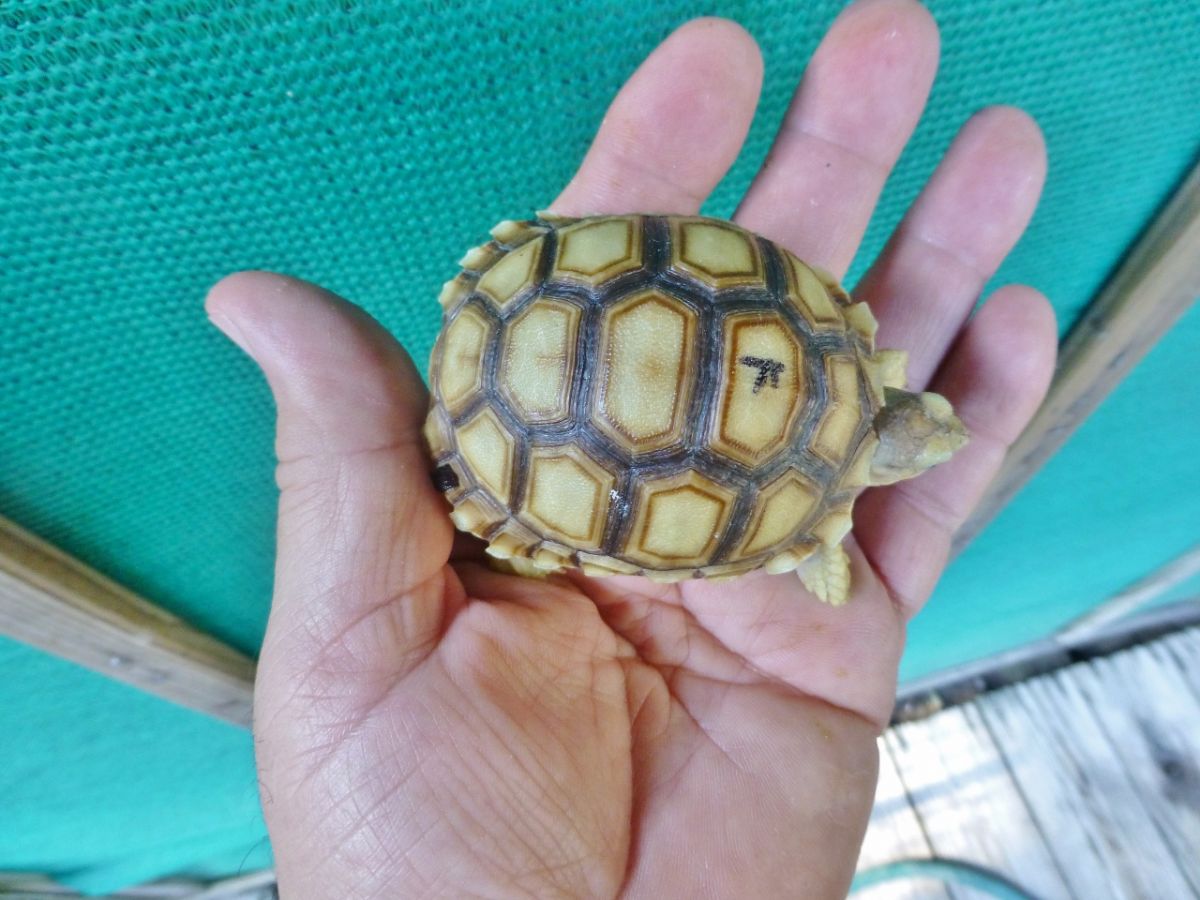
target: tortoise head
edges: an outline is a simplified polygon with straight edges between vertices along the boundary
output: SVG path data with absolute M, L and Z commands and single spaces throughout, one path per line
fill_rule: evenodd
M 871 466 L 871 480 L 873 484 L 884 485 L 914 477 L 933 466 L 946 461 L 968 441 L 968 431 L 954 414 L 950 403 L 942 396 L 930 392 L 914 393 L 888 386 L 884 391 L 885 403 L 873 422 L 879 441 Z

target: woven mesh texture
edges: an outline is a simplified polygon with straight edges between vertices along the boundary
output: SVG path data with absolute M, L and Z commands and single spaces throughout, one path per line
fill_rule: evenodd
M 267 615 L 273 546 L 272 403 L 254 367 L 206 323 L 200 304 L 206 288 L 226 272 L 245 267 L 280 269 L 323 284 L 362 304 L 425 360 L 438 324 L 437 290 L 461 252 L 498 220 L 543 208 L 574 170 L 614 90 L 660 39 L 689 16 L 710 12 L 738 19 L 761 41 L 767 65 L 766 91 L 746 150 L 705 211 L 728 215 L 765 153 L 804 62 L 841 3 L 749 0 L 547 3 L 501 0 L 459 4 L 315 0 L 127 0 L 121 3 L 0 0 L 0 511 L 179 614 L 249 652 L 257 647 Z M 851 277 L 863 271 L 966 115 L 987 102 L 1019 103 L 1038 116 L 1047 134 L 1052 172 L 1040 212 L 998 279 L 1043 287 L 1069 324 L 1185 169 L 1196 146 L 1200 92 L 1194 63 L 1197 16 L 1192 0 L 1063 3 L 944 0 L 931 4 L 943 30 L 943 61 L 929 110 L 893 177 Z M 18 646 L 0 643 L 0 734 L 6 734 L 0 780 L 0 869 L 41 869 L 95 892 L 178 870 L 221 873 L 267 861 L 247 736 Z M 905 673 L 912 675 L 1037 636 L 1185 547 L 1200 520 L 1200 493 L 1187 447 L 1198 443 L 1193 384 L 1200 320 L 1190 315 L 950 574 L 926 616 L 915 625 Z

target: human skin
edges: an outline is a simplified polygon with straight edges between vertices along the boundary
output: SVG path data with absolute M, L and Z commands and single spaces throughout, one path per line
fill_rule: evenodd
M 276 400 L 279 503 L 275 589 L 255 694 L 255 736 L 262 795 L 283 899 L 408 897 L 838 897 L 848 889 L 873 797 L 877 771 L 876 738 L 889 718 L 906 624 L 925 602 L 947 561 L 952 534 L 976 505 L 1010 445 L 1040 403 L 1053 368 L 1057 330 L 1049 304 L 1030 286 L 1002 286 L 972 315 L 978 296 L 1033 214 L 1046 169 L 1042 138 L 1032 119 L 1016 109 L 995 106 L 971 117 L 855 293 L 880 319 L 878 345 L 909 350 L 910 391 L 929 387 L 950 399 L 973 439 L 952 461 L 914 480 L 863 495 L 848 542 L 854 590 L 848 605 L 832 609 L 807 593 L 793 574 L 661 585 L 633 577 L 525 579 L 488 570 L 475 540 L 454 534 L 444 498 L 433 488 L 420 434 L 428 395 L 406 352 L 366 312 L 312 284 L 264 272 L 239 273 L 219 282 L 206 299 L 210 319 L 260 365 Z M 919 118 L 937 66 L 938 34 L 930 15 L 913 0 L 868 0 L 844 9 L 814 54 L 770 153 L 734 219 L 841 277 L 852 260 L 885 179 Z M 729 20 L 699 19 L 679 27 L 636 71 L 615 98 L 579 171 L 550 208 L 559 214 L 695 213 L 738 154 L 757 103 L 763 65 L 753 38 Z

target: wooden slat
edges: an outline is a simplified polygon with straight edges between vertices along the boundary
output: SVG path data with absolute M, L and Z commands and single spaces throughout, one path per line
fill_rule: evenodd
M 1200 628 L 1194 627 L 990 692 L 921 720 L 894 726 L 884 735 L 880 787 L 859 870 L 909 858 L 953 858 L 998 872 L 1046 900 L 1063 897 L 1109 900 L 1200 896 Z M 871 900 L 948 895 L 955 900 L 976 900 L 984 895 L 960 884 L 940 885 L 901 879 L 855 894 Z
M 1175 855 L 1157 830 L 1135 782 L 1093 714 L 1092 704 L 1073 681 L 1074 669 L 1066 669 L 989 695 L 981 710 L 1013 774 L 1067 880 L 1073 896 L 1099 900 L 1114 898 L 1186 897 L 1192 895 Z M 1106 702 L 1122 702 L 1116 696 Z
M 1200 628 L 1185 631 L 1168 637 L 1152 646 L 1150 650 L 1151 654 L 1161 661 L 1168 662 L 1183 672 L 1182 680 L 1200 701 Z
M 1075 325 L 1060 349 L 1058 369 L 1045 402 L 1008 454 L 1001 471 L 972 516 L 960 529 L 955 540 L 956 552 L 966 545 L 1014 496 L 1185 311 L 1200 293 L 1200 168 L 1199 164 L 1131 251 L 1126 260 Z
M 1175 858 L 1193 896 L 1200 897 L 1200 703 L 1188 688 L 1179 665 L 1156 657 L 1147 648 L 1139 646 L 1113 659 L 1103 658 L 1078 668 L 1073 680 L 1088 703 L 1129 776 L 1156 830 Z
M 111 900 L 272 900 L 277 897 L 274 870 L 264 870 L 213 882 L 178 879 L 166 879 L 124 889 L 116 893 L 104 895 Z M 59 900 L 86 896 L 45 876 L 23 873 L 0 872 L 0 897 L 16 900 Z
M 1000 873 L 1046 900 L 1071 897 L 1052 855 L 977 708 L 969 704 L 939 714 L 923 722 L 898 726 L 886 734 L 887 743 L 935 856 L 967 861 Z M 964 889 L 957 886 L 951 889 L 955 897 L 963 896 Z
M 195 629 L 13 523 L 0 516 L 0 633 L 70 660 L 161 697 L 244 727 L 250 727 L 254 666 L 253 660 Z
M 861 872 L 876 866 L 904 859 L 915 858 L 922 859 L 931 857 L 933 852 L 898 774 L 887 740 L 879 738 L 880 771 L 875 800 L 867 833 L 856 868 Z M 862 889 L 854 894 L 855 900 L 950 900 L 951 895 L 942 883 L 929 879 L 908 879 Z

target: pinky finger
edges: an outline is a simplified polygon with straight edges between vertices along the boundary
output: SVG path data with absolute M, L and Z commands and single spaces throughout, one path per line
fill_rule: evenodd
M 948 398 L 970 433 L 970 442 L 950 461 L 916 479 L 866 493 L 856 508 L 856 539 L 908 617 L 916 613 L 932 591 L 948 559 L 953 535 L 974 509 L 1002 465 L 1007 450 L 1025 428 L 1045 396 L 1055 365 L 1057 334 L 1054 312 L 1044 297 L 1033 288 L 1017 285 L 1000 288 L 961 332 L 929 388 Z

